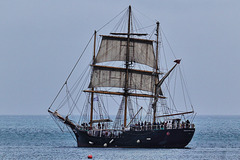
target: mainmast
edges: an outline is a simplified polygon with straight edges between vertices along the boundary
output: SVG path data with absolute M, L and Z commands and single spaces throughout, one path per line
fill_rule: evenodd
M 156 34 L 157 38 L 156 43 L 156 61 L 155 59 L 156 66 L 156 70 L 155 70 L 157 76 L 158 69 L 158 52 L 159 36 L 159 23 L 157 20 L 156 25 L 157 23 Z M 157 122 L 156 121 L 156 116 L 157 104 L 157 100 L 158 98 L 157 95 L 158 97 L 157 92 L 157 87 L 155 87 L 155 96 L 154 101 L 156 102 L 153 107 L 153 123 Z M 156 75 L 155 82 L 155 86 L 157 86 L 158 80 L 158 75 L 157 77 Z
M 128 100 L 127 102 L 128 96 L 128 81 L 129 77 L 128 79 L 129 75 L 128 76 L 129 72 L 128 74 L 129 63 L 129 59 L 130 43 L 130 32 L 131 16 L 131 6 L 129 6 L 129 11 L 128 22 L 128 26 L 127 41 L 126 56 L 126 65 L 125 63 L 126 67 L 125 82 L 124 94 L 125 93 L 124 95 L 125 99 L 124 117 L 124 127 L 126 127 L 127 123 L 126 125 L 127 119 L 127 106 Z
M 148 34 L 140 33 L 131 33 L 132 23 L 132 13 L 131 6 L 129 6 L 128 13 L 128 24 L 127 32 L 123 33 L 109 33 L 115 35 L 121 35 L 119 36 L 114 36 L 102 35 L 102 40 L 99 49 L 98 53 L 95 58 L 95 50 L 94 52 L 92 68 L 93 66 L 93 72 L 89 86 L 90 90 L 84 90 L 84 92 L 96 93 L 103 94 L 118 95 L 123 96 L 124 105 L 121 109 L 124 115 L 123 120 L 123 124 L 125 128 L 127 125 L 127 118 L 128 102 L 129 96 L 141 97 L 156 98 L 166 98 L 154 93 L 152 95 L 154 85 L 158 83 L 158 77 L 157 60 L 155 63 L 155 58 L 153 46 L 153 40 L 134 38 L 134 36 L 145 36 Z M 130 67 L 132 62 L 137 63 L 149 66 L 154 69 L 154 73 L 156 67 L 156 75 L 149 71 Z M 109 61 L 120 61 L 125 62 L 125 67 L 120 67 L 100 65 L 98 64 L 100 63 Z M 95 89 L 99 87 L 113 87 L 122 88 L 124 92 L 119 92 L 100 90 Z M 132 93 L 129 91 L 130 89 L 146 91 L 152 94 Z M 91 94 L 91 106 L 90 123 L 92 123 L 93 111 L 93 94 Z M 137 79 L 139 83 L 129 83 L 132 79 Z M 114 75 L 113 79 L 111 75 Z

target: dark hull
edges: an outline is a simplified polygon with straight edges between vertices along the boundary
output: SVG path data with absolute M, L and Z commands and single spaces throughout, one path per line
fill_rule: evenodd
M 98 137 L 90 136 L 87 132 L 87 131 L 78 130 L 74 130 L 77 139 L 78 147 L 110 147 L 131 148 L 184 148 L 191 140 L 194 134 L 195 130 L 194 128 L 185 129 L 187 128 L 183 129 L 170 129 L 160 130 L 138 131 L 127 131 L 123 132 L 121 136 L 118 138 L 102 137 Z

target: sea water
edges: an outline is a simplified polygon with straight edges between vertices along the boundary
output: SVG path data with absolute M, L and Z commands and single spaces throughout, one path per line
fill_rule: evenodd
M 50 159 L 71 160 L 88 159 L 87 157 L 90 153 L 95 160 L 120 160 L 124 159 L 135 160 L 179 160 L 177 159 L 190 160 L 202 159 L 211 160 L 222 160 L 227 159 L 236 160 L 240 160 L 240 116 L 197 116 L 195 119 L 196 132 L 190 144 L 185 149 L 149 149 L 103 148 L 77 148 L 77 143 L 69 132 L 64 128 L 65 132 L 61 131 L 51 118 L 50 116 L 0 116 L 0 159 L 6 160 L 10 159 L 15 160 L 41 159 L 46 160 Z

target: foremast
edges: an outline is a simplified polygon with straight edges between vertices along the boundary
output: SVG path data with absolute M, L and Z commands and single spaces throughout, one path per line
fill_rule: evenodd
M 93 117 L 93 110 L 94 96 L 94 87 L 92 87 L 91 98 L 91 102 L 90 117 L 90 127 L 92 127 Z M 94 32 L 94 41 L 93 56 L 93 60 L 92 65 L 96 64 L 95 63 L 95 59 L 96 45 L 96 29 Z

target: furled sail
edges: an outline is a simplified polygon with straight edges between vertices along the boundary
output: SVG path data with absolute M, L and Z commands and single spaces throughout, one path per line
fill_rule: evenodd
M 98 63 L 110 61 L 126 61 L 126 56 L 127 40 L 129 40 L 125 37 L 111 36 L 102 36 L 102 41 L 97 55 L 94 63 Z M 152 40 L 138 39 L 134 38 L 130 38 L 129 61 L 147 65 L 153 68 L 156 68 L 155 62 L 155 58 L 153 46 L 153 42 Z
M 94 87 L 111 87 L 124 88 L 125 84 L 125 79 L 126 69 L 124 68 L 112 67 L 106 66 L 102 66 L 94 65 L 93 67 L 93 71 L 91 81 L 89 87 L 89 88 Z M 153 72 L 147 71 L 137 70 L 133 69 L 129 69 L 129 81 L 128 88 L 133 89 L 146 91 L 150 92 L 154 92 L 155 84 L 155 80 L 156 74 L 153 74 Z

